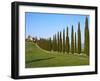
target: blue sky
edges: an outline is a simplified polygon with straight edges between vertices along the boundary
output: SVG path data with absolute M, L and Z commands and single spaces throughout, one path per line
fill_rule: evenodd
M 81 35 L 82 43 L 84 40 L 84 35 L 85 21 L 86 15 L 82 15 L 68 14 L 58 14 L 42 13 L 27 12 L 25 13 L 25 17 L 26 31 L 25 29 L 26 33 L 26 38 L 29 34 L 30 35 L 33 37 L 41 38 L 39 37 L 46 38 L 51 37 L 56 33 L 59 31 L 64 31 L 62 30 L 68 26 L 69 30 L 69 38 L 71 35 L 71 29 L 73 24 L 74 28 L 74 32 L 77 32 L 78 26 L 78 22 L 80 22 Z M 87 15 L 88 19 L 89 21 L 90 19 L 89 15 L 88 17 Z

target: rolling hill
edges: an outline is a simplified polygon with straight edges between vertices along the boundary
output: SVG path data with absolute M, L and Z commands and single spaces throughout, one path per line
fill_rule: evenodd
M 50 53 L 50 51 L 46 51 L 42 49 L 36 44 L 32 42 L 26 42 L 25 45 L 25 67 L 28 68 L 44 67 L 51 67 L 66 66 L 76 66 L 85 65 L 89 65 L 89 57 L 84 54 L 79 54 L 81 55 L 77 54 L 73 54 L 69 53 L 70 54 L 64 53 L 66 54 L 51 51 Z

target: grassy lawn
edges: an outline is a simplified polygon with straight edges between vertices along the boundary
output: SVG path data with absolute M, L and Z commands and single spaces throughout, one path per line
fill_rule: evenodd
M 64 53 L 51 52 L 45 51 L 41 49 L 35 44 L 32 42 L 26 42 L 25 49 L 25 67 L 28 68 L 43 67 L 54 67 L 58 66 L 56 67 L 61 66 L 74 66 L 85 65 L 89 65 L 89 59 L 88 58 L 90 57 L 86 56 L 84 55 L 86 54 L 81 55 L 77 54 L 69 54 L 71 53 L 67 54 L 68 53 L 62 54 Z

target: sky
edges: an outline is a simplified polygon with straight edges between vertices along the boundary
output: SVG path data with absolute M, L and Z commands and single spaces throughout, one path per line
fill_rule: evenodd
M 74 27 L 74 32 L 78 33 L 77 32 L 78 28 L 78 23 L 80 22 L 81 35 L 81 39 L 83 43 L 84 41 L 84 33 L 85 23 L 86 15 L 82 15 L 76 14 L 78 15 L 74 14 L 59 14 L 43 13 L 25 12 L 25 24 L 26 28 L 25 33 L 26 31 L 26 37 L 29 35 L 33 37 L 41 38 L 39 37 L 46 38 L 53 37 L 53 35 L 59 31 L 63 31 L 64 28 L 65 30 L 68 26 L 69 32 L 69 39 L 71 36 L 71 30 L 73 24 Z M 90 16 L 87 15 L 88 19 L 89 22 L 90 20 Z

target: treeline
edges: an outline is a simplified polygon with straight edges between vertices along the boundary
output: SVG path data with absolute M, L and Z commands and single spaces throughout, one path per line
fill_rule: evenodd
M 50 51 L 52 50 L 52 43 L 51 38 L 47 39 L 41 38 L 38 40 L 37 41 L 38 46 L 45 50 Z
M 56 33 L 56 34 L 53 35 L 53 38 L 51 38 L 51 37 L 47 39 L 41 38 L 39 39 L 41 40 L 37 40 L 37 42 L 38 46 L 48 51 L 53 51 L 67 53 L 65 52 L 69 53 L 69 52 L 73 54 L 76 53 L 80 54 L 81 53 L 83 52 L 81 51 L 84 50 L 85 55 L 86 54 L 89 55 L 89 30 L 88 23 L 88 19 L 87 16 L 85 22 L 84 37 L 84 49 L 83 49 L 82 48 L 81 44 L 82 46 L 81 37 L 80 22 L 78 24 L 78 28 L 77 32 L 74 32 L 74 27 L 72 24 L 71 35 L 71 39 L 69 39 L 69 31 L 68 27 L 61 32 L 61 31 Z M 66 30 L 66 34 L 65 32 Z M 71 40 L 71 44 L 70 42 Z

